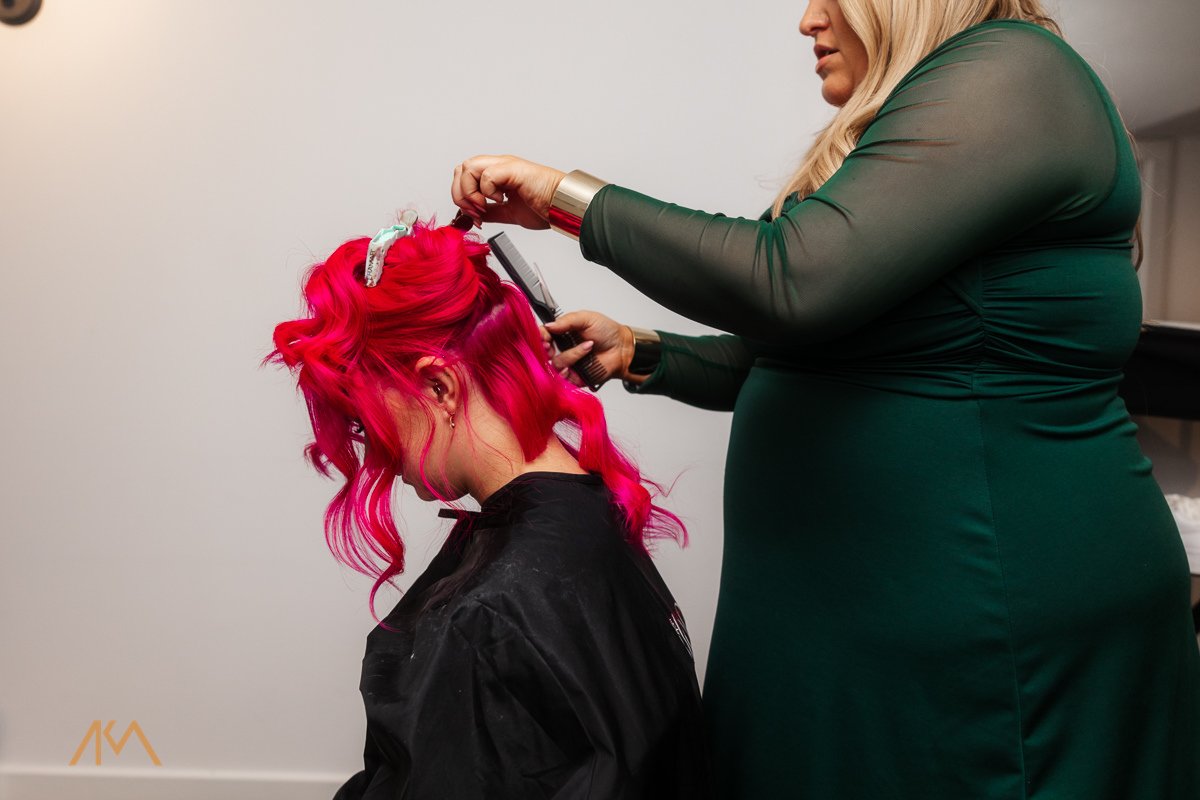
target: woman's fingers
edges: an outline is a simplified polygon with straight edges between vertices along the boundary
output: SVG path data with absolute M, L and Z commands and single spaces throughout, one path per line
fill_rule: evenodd
M 571 333 L 580 339 L 594 344 L 591 350 L 606 380 L 625 374 L 633 354 L 632 332 L 629 328 L 598 312 L 582 310 L 563 314 L 544 326 L 550 336 Z M 576 363 L 577 357 L 563 364 Z M 577 352 L 573 349 L 568 352 L 575 356 Z
M 451 193 L 454 203 L 465 211 L 464 202 L 464 196 L 461 181 L 463 167 L 460 163 L 454 170 L 451 185 Z
M 571 331 L 582 331 L 587 328 L 592 321 L 594 312 L 586 311 L 573 311 L 558 316 L 554 321 L 547 323 L 545 327 L 552 333 L 559 334 Z
M 481 223 L 480 215 L 475 209 L 473 205 L 465 201 L 461 184 L 461 178 L 463 169 L 461 164 L 455 167 L 451 185 L 451 190 L 452 200 L 459 209 L 459 213 L 468 217 L 471 219 L 475 227 L 479 227 Z
M 572 366 L 589 353 L 594 355 L 607 380 L 623 373 L 632 354 L 631 344 L 625 341 L 624 334 L 631 335 L 628 328 L 597 312 L 584 310 L 566 313 L 542 327 L 543 343 L 549 348 L 549 340 L 552 336 L 571 332 L 583 340 L 582 344 L 551 357 L 551 366 L 557 370 Z M 587 382 L 575 375 L 571 380 L 578 385 L 585 386 Z
M 574 371 L 569 368 L 565 368 L 559 371 L 559 375 L 563 378 L 577 387 L 581 388 L 585 388 L 585 385 L 581 377 Z
M 486 168 L 478 177 L 479 192 L 485 197 L 497 203 L 501 203 L 505 200 L 504 193 L 496 181 L 503 180 L 504 176 L 497 170 L 488 171 Z
M 465 197 L 482 211 L 488 209 L 492 203 L 503 203 L 506 191 L 512 186 L 517 177 L 515 167 L 520 160 L 509 156 L 478 156 L 463 162 L 463 177 L 460 181 L 466 190 Z
M 554 367 L 561 371 L 566 368 L 569 368 L 589 353 L 594 348 L 594 342 L 589 340 L 558 354 L 552 357 L 551 362 Z
M 451 193 L 455 204 L 477 218 L 481 216 L 487 205 L 487 199 L 480 190 L 480 175 L 488 163 L 496 157 L 489 156 L 477 156 L 461 163 L 455 168 L 452 180 Z
M 526 228 L 539 229 L 549 227 L 546 219 L 550 202 L 563 172 L 513 156 L 480 155 L 467 159 L 455 168 L 451 192 L 456 205 L 477 220 L 521 225 Z

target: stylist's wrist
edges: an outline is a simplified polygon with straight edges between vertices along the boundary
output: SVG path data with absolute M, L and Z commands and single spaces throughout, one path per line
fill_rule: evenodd
M 606 182 L 581 170 L 573 170 L 558 181 L 552 196 L 547 220 L 551 228 L 574 239 L 579 239 L 583 219 L 591 202 L 597 193 L 605 186 Z
M 629 369 L 635 352 L 636 344 L 635 335 L 631 326 L 622 324 L 620 331 L 620 361 L 621 367 L 618 374 L 619 379 L 626 383 L 637 384 L 643 383 L 650 376 L 631 373 Z
M 549 220 L 552 208 L 553 200 L 566 176 L 566 173 L 556 169 L 551 168 L 553 173 L 550 188 L 549 197 L 542 210 L 543 217 Z
M 523 190 L 518 193 L 524 196 L 530 208 L 544 220 L 549 221 L 554 196 L 567 173 L 555 168 L 530 162 L 526 162 L 529 168 L 523 177 Z
M 632 337 L 631 357 L 624 366 L 625 382 L 628 387 L 636 386 L 645 382 L 660 369 L 663 351 L 661 337 L 658 331 L 628 326 L 626 327 Z
M 545 227 L 550 221 L 554 196 L 566 175 L 562 170 L 510 156 L 510 164 L 500 164 L 499 172 L 503 175 L 503 168 L 508 167 L 513 171 L 509 184 L 500 191 L 497 185 L 488 186 L 496 192 L 489 197 L 499 206 L 508 206 L 510 214 L 495 214 L 501 210 L 495 204 L 484 207 L 497 222 L 509 221 L 505 216 L 511 216 L 511 221 L 520 223 L 520 208 L 522 204 L 539 217 L 542 224 L 538 227 Z

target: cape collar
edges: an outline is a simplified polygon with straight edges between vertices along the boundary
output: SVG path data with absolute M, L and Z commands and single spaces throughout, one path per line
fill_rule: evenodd
M 577 474 L 554 472 L 530 472 L 518 475 L 487 498 L 478 511 L 449 507 L 440 509 L 437 516 L 458 520 L 455 530 L 497 526 L 510 522 L 523 511 L 564 484 L 603 485 L 602 477 L 594 473 Z

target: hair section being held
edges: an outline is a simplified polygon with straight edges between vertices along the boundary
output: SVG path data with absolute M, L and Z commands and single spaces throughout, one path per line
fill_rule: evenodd
M 653 503 L 663 489 L 645 478 L 610 438 L 600 400 L 559 376 L 546 362 L 542 340 L 527 300 L 515 286 L 502 281 L 487 263 L 488 246 L 456 227 L 435 227 L 417 222 L 387 247 L 376 286 L 367 287 L 364 274 L 371 239 L 350 239 L 308 272 L 303 289 L 307 315 L 275 327 L 275 350 L 268 359 L 293 369 L 307 404 L 315 438 L 305 453 L 322 474 L 339 473 L 345 481 L 328 507 L 325 522 L 326 537 L 333 554 L 349 566 L 376 579 L 371 595 L 372 608 L 378 587 L 404 570 L 404 544 L 391 511 L 392 491 L 403 462 L 405 444 L 383 394 L 385 390 L 411 399 L 426 410 L 432 427 L 433 411 L 424 401 L 418 361 L 432 356 L 465 377 L 464 383 L 510 427 L 527 461 L 538 457 L 557 435 L 583 468 L 600 476 L 609 489 L 630 544 L 642 549 L 654 538 L 669 538 L 684 544 L 687 535 L 679 518 Z M 421 480 L 432 496 L 447 502 L 424 469 L 433 437 L 431 432 L 419 454 Z

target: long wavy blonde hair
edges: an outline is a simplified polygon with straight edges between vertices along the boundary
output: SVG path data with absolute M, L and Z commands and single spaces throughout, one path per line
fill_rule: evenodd
M 888 96 L 906 74 L 945 40 L 969 27 L 991 19 L 1021 19 L 1040 25 L 1061 34 L 1059 26 L 1047 13 L 1040 0 L 837 0 L 845 19 L 864 44 L 868 62 L 867 73 L 850 98 L 821 133 L 774 203 L 772 216 L 778 216 L 787 197 L 798 192 L 802 198 L 813 192 L 832 176 L 853 148 Z

